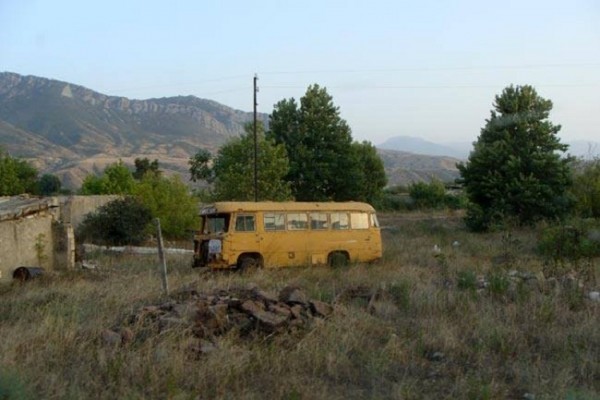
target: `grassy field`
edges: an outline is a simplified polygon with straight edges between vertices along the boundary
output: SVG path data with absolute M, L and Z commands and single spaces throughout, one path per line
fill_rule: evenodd
M 169 284 L 173 291 L 185 287 L 206 293 L 253 284 L 273 294 L 289 284 L 300 286 L 310 298 L 332 303 L 345 289 L 359 288 L 378 294 L 376 301 L 354 298 L 336 301 L 332 317 L 314 320 L 310 327 L 298 331 L 241 336 L 235 329 L 212 339 L 215 349 L 202 355 L 190 350 L 198 340 L 187 326 L 134 337 L 125 345 L 111 345 L 101 338 L 104 329 L 116 329 L 143 306 L 164 303 L 156 257 L 125 255 L 96 255 L 98 270 L 55 273 L 25 284 L 0 285 L 0 399 L 76 399 L 89 398 L 112 399 L 364 399 L 600 399 L 600 303 L 586 298 L 590 290 L 599 290 L 600 270 L 596 259 L 579 265 L 548 266 L 536 253 L 537 231 L 526 229 L 480 235 L 468 233 L 457 216 L 442 217 L 383 215 L 384 259 L 377 265 L 355 265 L 334 269 L 324 267 L 258 271 L 254 274 L 203 274 L 189 268 L 189 258 L 169 256 Z

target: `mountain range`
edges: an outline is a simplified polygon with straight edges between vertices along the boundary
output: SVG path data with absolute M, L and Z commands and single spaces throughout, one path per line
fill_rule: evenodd
M 189 157 L 202 148 L 215 152 L 228 140 L 243 133 L 244 125 L 252 120 L 252 113 L 233 109 L 214 101 L 191 96 L 182 96 L 141 100 L 105 95 L 75 84 L 45 78 L 2 72 L 0 76 L 0 143 L 11 155 L 26 158 L 43 173 L 53 173 L 60 177 L 64 187 L 76 189 L 88 173 L 101 173 L 106 166 L 121 159 L 132 166 L 135 158 L 158 159 L 162 170 L 167 174 L 178 173 L 187 181 Z M 448 182 L 459 176 L 455 165 L 459 160 L 441 146 L 437 146 L 435 152 L 415 145 L 419 142 L 412 140 L 412 146 L 396 138 L 381 146 L 379 153 L 383 160 L 390 184 L 407 184 L 414 181 L 428 180 L 434 177 Z M 259 119 L 268 125 L 268 114 L 259 114 Z M 431 155 L 414 154 L 421 152 Z

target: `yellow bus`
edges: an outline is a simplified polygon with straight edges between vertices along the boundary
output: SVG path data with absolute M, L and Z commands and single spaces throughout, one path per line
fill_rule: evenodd
M 209 267 L 213 269 L 246 269 L 256 267 L 310 266 L 324 264 L 334 265 L 352 262 L 370 262 L 380 259 L 382 254 L 382 245 L 379 225 L 374 208 L 366 203 L 352 202 L 218 202 L 202 208 L 200 214 L 200 230 L 194 234 L 194 267 Z

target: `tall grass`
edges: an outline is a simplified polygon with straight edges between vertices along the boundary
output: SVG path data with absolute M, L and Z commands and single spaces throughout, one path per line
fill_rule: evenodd
M 61 273 L 19 285 L 0 285 L 0 398 L 79 398 L 262 399 L 349 399 L 376 398 L 518 399 L 529 393 L 537 399 L 572 398 L 591 399 L 600 397 L 600 305 L 584 298 L 585 292 L 595 288 L 588 280 L 574 286 L 543 279 L 544 262 L 535 254 L 536 231 L 522 229 L 511 233 L 516 241 L 503 244 L 502 233 L 483 235 L 468 234 L 458 219 L 437 219 L 414 221 L 391 215 L 383 216 L 385 253 L 381 264 L 332 269 L 324 267 L 258 271 L 254 274 L 200 274 L 183 258 L 168 258 L 170 288 L 192 287 L 202 293 L 252 284 L 274 293 L 290 283 L 302 287 L 310 298 L 330 302 L 340 299 L 331 318 L 314 322 L 308 330 L 266 336 L 257 334 L 242 338 L 234 331 L 213 339 L 217 350 L 201 355 L 191 349 L 198 341 L 188 328 L 148 333 L 125 346 L 110 346 L 101 339 L 103 329 L 117 329 L 144 305 L 165 303 L 155 258 L 129 255 L 96 255 L 98 270 Z M 375 305 L 356 299 L 341 300 L 339 296 L 346 289 L 361 286 L 381 294 Z M 494 263 L 494 257 L 512 252 L 510 265 Z M 513 277 L 512 269 L 539 277 L 528 280 Z M 442 253 L 431 251 L 436 244 Z

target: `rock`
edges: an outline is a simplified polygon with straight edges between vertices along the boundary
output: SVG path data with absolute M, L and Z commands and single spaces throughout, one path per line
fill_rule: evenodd
M 270 330 L 273 330 L 282 326 L 286 322 L 288 318 L 284 316 L 276 314 L 271 312 L 265 311 L 258 311 L 251 315 L 256 318 L 263 326 Z
M 445 356 L 446 355 L 442 352 L 437 351 L 433 352 L 434 351 L 430 352 L 426 352 L 425 354 L 425 357 L 430 361 L 435 362 L 439 362 L 444 360 Z
M 122 343 L 122 339 L 121 334 L 109 329 L 106 329 L 101 332 L 101 339 L 104 344 L 110 346 L 117 346 Z
M 525 400 L 535 400 L 535 395 L 531 393 L 525 393 L 524 395 L 523 393 L 522 399 Z
M 331 305 L 324 302 L 318 301 L 310 301 L 310 305 L 311 311 L 317 315 L 322 317 L 326 317 L 332 314 L 333 312 L 333 308 Z
M 588 294 L 588 298 L 593 301 L 600 302 L 600 291 L 590 291 Z
M 284 303 L 275 303 L 277 304 L 272 304 L 268 306 L 269 311 L 273 312 L 276 314 L 286 317 L 286 319 L 291 317 L 292 314 L 289 306 L 288 306 Z
M 273 294 L 260 290 L 257 289 L 253 291 L 254 296 L 258 299 L 264 302 L 271 303 L 276 303 L 279 301 L 277 296 Z
M 293 318 L 297 319 L 301 319 L 304 309 L 301 305 L 297 304 L 290 307 L 290 311 L 292 315 Z
M 265 309 L 264 305 L 262 302 L 251 300 L 246 300 L 240 305 L 241 310 L 249 314 L 253 314 L 260 311 L 264 311 Z
M 299 288 L 295 286 L 287 286 L 280 291 L 279 296 L 279 301 L 281 301 L 290 304 L 307 304 L 307 298 L 304 292 Z

